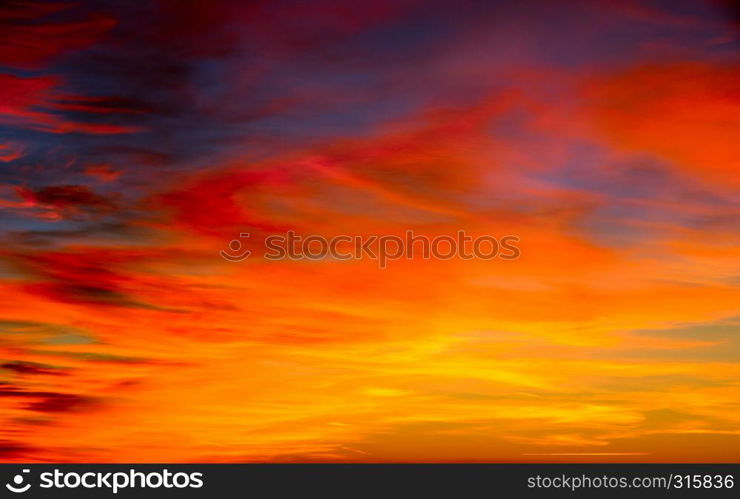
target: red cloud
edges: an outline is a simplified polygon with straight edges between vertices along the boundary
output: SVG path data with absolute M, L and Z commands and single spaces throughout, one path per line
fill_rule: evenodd
M 60 83 L 59 79 L 51 76 L 33 77 L 26 78 L 8 74 L 0 74 L 0 95 L 4 96 L 0 104 L 0 123 L 54 133 L 64 133 L 77 132 L 93 134 L 111 134 L 139 132 L 140 128 L 102 123 L 87 123 L 65 119 L 61 116 L 52 113 L 51 109 L 58 107 L 56 99 L 64 97 L 58 93 L 56 88 Z
M 738 145 L 740 141 L 740 94 L 737 83 L 740 76 L 740 67 L 733 65 L 717 65 L 696 63 L 677 65 L 656 65 L 639 67 L 617 75 L 592 81 L 587 90 L 589 113 L 606 136 L 621 148 L 651 153 L 670 161 L 692 174 L 720 184 L 740 185 L 740 164 L 738 160 Z
M 96 42 L 115 25 L 115 21 L 108 17 L 97 15 L 84 20 L 61 22 L 50 22 L 46 16 L 69 8 L 67 4 L 34 3 L 10 0 L 0 7 L 0 66 L 25 69 L 41 69 L 56 57 L 67 52 L 84 48 Z M 70 111 L 92 113 L 130 112 L 131 108 L 119 100 L 110 98 L 67 96 L 58 89 L 63 83 L 60 78 L 52 76 L 23 77 L 6 73 L 0 76 L 0 124 L 15 126 L 53 133 L 117 134 L 135 132 L 140 128 L 106 123 L 89 123 L 67 119 L 54 111 Z
M 0 161 L 5 162 L 9 162 L 21 158 L 24 154 L 24 148 L 19 144 L 11 142 L 7 142 L 3 143 L 0 143 Z
M 98 40 L 116 24 L 110 17 L 96 16 L 86 20 L 56 23 L 44 22 L 43 17 L 56 11 L 67 9 L 68 4 L 55 4 L 12 1 L 0 8 L 0 65 L 29 69 L 36 69 L 54 57 L 69 51 L 84 48 Z
M 95 178 L 102 182 L 109 182 L 114 181 L 119 178 L 123 171 L 117 170 L 108 164 L 95 164 L 93 165 L 88 165 L 85 169 L 85 174 Z
M 249 197 L 256 197 L 258 191 L 267 187 L 279 185 L 285 181 L 284 174 L 280 172 L 256 172 L 222 171 L 201 178 L 197 178 L 181 186 L 177 190 L 158 197 L 156 203 L 171 208 L 175 223 L 191 230 L 205 234 L 218 235 L 230 234 L 235 230 L 241 230 L 247 227 L 269 229 L 274 229 L 276 225 L 266 221 L 264 217 L 249 207 Z
M 94 214 L 107 214 L 117 210 L 115 203 L 111 200 L 92 191 L 89 187 L 82 185 L 63 185 L 59 186 L 50 186 L 36 190 L 20 187 L 16 189 L 19 195 L 31 205 L 43 208 L 42 217 L 47 218 L 65 218 L 83 213 Z

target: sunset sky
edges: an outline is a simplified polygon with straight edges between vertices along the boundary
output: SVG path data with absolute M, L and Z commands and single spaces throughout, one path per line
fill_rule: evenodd
M 0 7 L 0 462 L 740 462 L 740 9 L 722 0 L 487 0 L 144 1 L 88 0 L 72 2 L 5 0 Z M 402 258 L 381 269 L 374 260 L 267 261 L 260 255 L 264 237 L 291 231 L 305 235 L 455 235 L 460 229 L 474 235 L 517 235 L 522 256 L 514 260 Z M 235 264 L 218 255 L 242 232 L 253 256 Z

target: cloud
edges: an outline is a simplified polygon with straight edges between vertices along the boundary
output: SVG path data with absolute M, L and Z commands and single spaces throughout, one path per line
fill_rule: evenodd
M 0 65 L 26 69 L 38 69 L 54 58 L 66 52 L 86 47 L 98 40 L 115 25 L 115 21 L 109 17 L 98 15 L 91 16 L 87 19 L 78 21 L 56 22 L 50 21 L 47 16 L 58 11 L 67 10 L 68 4 L 11 0 L 5 3 L 0 11 Z
M 121 210 L 119 205 L 120 197 L 117 193 L 102 195 L 96 193 L 90 188 L 84 185 L 58 185 L 38 188 L 19 186 L 5 186 L 9 198 L 0 199 L 0 206 L 5 208 L 5 216 L 36 219 L 52 222 L 65 221 L 76 222 L 105 220 L 104 225 L 98 225 L 98 229 L 92 228 L 57 228 L 58 236 L 100 232 L 112 235 L 117 232 L 122 234 L 128 230 L 123 221 L 117 218 Z M 12 238 L 32 238 L 33 234 L 54 237 L 53 231 L 35 230 L 14 232 L 8 235 Z
M 229 170 L 208 174 L 190 179 L 185 183 L 174 188 L 171 192 L 164 193 L 149 201 L 154 206 L 161 206 L 170 210 L 175 223 L 201 233 L 216 235 L 226 235 L 241 230 L 256 228 L 265 230 L 280 227 L 250 209 L 250 198 L 255 190 L 265 190 L 284 183 L 287 177 L 279 171 L 238 171 Z
M 26 282 L 20 286 L 25 292 L 57 302 L 91 306 L 134 308 L 175 313 L 181 312 L 175 308 L 161 307 L 143 302 L 133 296 L 140 284 L 136 277 L 125 271 L 125 266 L 147 257 L 136 252 L 119 252 L 113 254 L 95 249 L 88 251 L 54 251 L 19 254 L 10 254 L 6 258 L 18 271 L 26 277 Z
M 137 132 L 141 127 L 68 118 L 65 114 L 76 113 L 85 115 L 116 114 L 143 112 L 138 103 L 113 96 L 102 97 L 79 95 L 70 95 L 62 90 L 66 80 L 49 69 L 64 55 L 86 48 L 101 40 L 116 24 L 110 16 L 94 13 L 84 14 L 70 4 L 11 0 L 0 7 L 0 63 L 6 71 L 0 74 L 0 92 L 3 96 L 3 102 L 0 106 L 0 124 L 11 127 L 16 127 L 52 133 L 115 134 Z M 67 21 L 54 21 L 53 17 L 64 13 Z M 37 75 L 27 76 L 30 69 Z M 85 19 L 75 20 L 81 13 Z
M 102 182 L 112 182 L 118 179 L 124 172 L 116 169 L 108 164 L 92 164 L 85 167 L 84 173 Z
M 31 456 L 34 452 L 38 450 L 19 441 L 3 439 L 0 442 L 0 458 L 7 460 L 21 460 L 26 459 Z
M 704 461 L 738 457 L 726 444 L 737 427 L 737 343 L 733 338 L 738 301 L 735 170 L 736 72 L 721 11 L 708 4 L 626 2 L 358 2 L 119 2 L 103 0 L 87 4 L 16 3 L 0 10 L 7 46 L 0 82 L 2 141 L 2 265 L 0 277 L 0 352 L 5 380 L 0 389 L 8 460 L 158 462 L 415 461 L 647 460 L 692 459 L 697 441 Z M 517 234 L 522 256 L 514 261 L 400 259 L 381 271 L 373 260 L 267 261 L 255 255 L 237 265 L 218 256 L 240 232 L 250 232 L 249 249 L 263 250 L 261 237 L 291 229 L 305 235 L 444 234 Z
M 0 91 L 4 96 L 4 100 L 0 108 L 0 124 L 53 133 L 82 133 L 104 135 L 110 134 L 131 133 L 139 131 L 141 127 L 104 123 L 83 122 L 65 118 L 50 111 L 60 108 L 55 103 L 55 99 L 61 95 L 58 89 L 61 83 L 60 79 L 52 76 L 22 77 L 10 74 L 0 74 Z M 89 112 L 90 108 L 84 110 Z
M 57 368 L 36 363 L 28 362 L 16 361 L 14 362 L 6 362 L 0 365 L 0 369 L 4 369 L 8 371 L 11 371 L 19 375 L 49 375 L 54 376 L 65 375 L 64 371 Z
M 73 216 L 80 213 L 96 214 L 101 215 L 113 213 L 118 209 L 116 203 L 109 198 L 95 193 L 88 186 L 80 185 L 59 185 L 57 186 L 49 186 L 35 190 L 23 187 L 17 187 L 17 193 L 32 206 L 36 206 L 50 211 L 59 216 L 66 217 Z
M 24 410 L 43 413 L 57 413 L 76 412 L 82 410 L 87 410 L 95 405 L 95 400 L 92 398 L 68 393 L 25 390 L 8 386 L 0 386 L 0 398 L 13 399 L 19 399 L 27 402 L 23 407 Z
M 618 74 L 594 79 L 587 88 L 589 111 L 602 132 L 616 147 L 631 151 L 652 154 L 670 162 L 698 179 L 736 188 L 740 183 L 736 146 L 740 139 L 740 97 L 735 86 L 740 70 L 735 64 L 690 63 L 667 65 L 653 64 L 633 68 Z
M 11 142 L 0 143 L 0 161 L 5 162 L 10 162 L 20 158 L 24 156 L 24 147 L 19 144 Z
M 83 410 L 88 410 L 96 405 L 95 399 L 74 394 L 58 393 L 29 393 L 24 396 L 34 396 L 39 398 L 28 404 L 27 409 L 31 411 L 45 413 L 56 413 L 77 412 Z

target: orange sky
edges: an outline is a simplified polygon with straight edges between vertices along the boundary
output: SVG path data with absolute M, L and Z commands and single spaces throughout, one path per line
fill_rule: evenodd
M 509 7 L 472 2 L 456 10 L 454 2 L 368 2 L 354 11 L 333 0 L 309 6 L 207 2 L 183 9 L 165 0 L 135 13 L 112 2 L 67 8 L 21 3 L 0 14 L 0 168 L 0 259 L 0 461 L 9 462 L 721 462 L 740 461 L 740 98 L 736 25 L 719 2 L 562 2 L 533 0 Z M 457 234 L 518 235 L 521 255 L 517 260 L 399 259 L 382 270 L 374 260 L 266 261 L 261 255 L 262 238 L 290 230 L 305 235 Z M 238 264 L 223 260 L 218 253 L 244 231 L 254 255 Z

